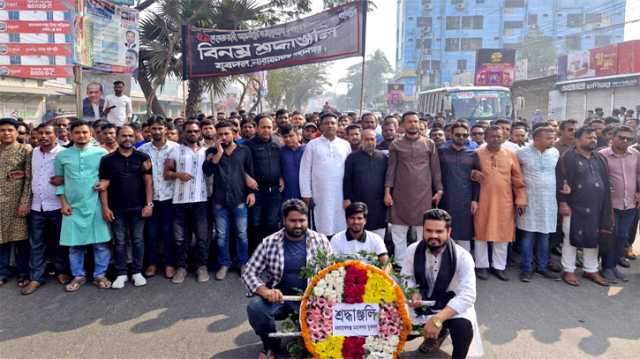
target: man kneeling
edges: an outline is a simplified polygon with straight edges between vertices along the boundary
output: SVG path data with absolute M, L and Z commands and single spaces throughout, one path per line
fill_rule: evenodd
M 308 229 L 308 208 L 301 200 L 292 199 L 285 202 L 282 207 L 282 211 L 284 219 L 284 228 L 265 238 L 256 250 L 247 264 L 246 270 L 242 273 L 242 279 L 252 293 L 258 294 L 249 301 L 247 309 L 248 319 L 256 334 L 262 339 L 264 349 L 257 358 L 264 359 L 276 358 L 274 352 L 279 348 L 279 340 L 269 338 L 269 334 L 276 331 L 276 320 L 286 319 L 290 314 L 298 311 L 299 302 L 284 302 L 283 295 L 297 295 L 300 291 L 304 291 L 308 281 L 300 276 L 301 270 L 308 265 L 314 265 L 315 259 L 320 252 L 332 254 L 330 243 L 324 235 Z M 266 283 L 262 281 L 261 277 L 266 277 Z M 315 267 L 316 271 L 322 269 Z
M 450 239 L 451 229 L 451 217 L 445 210 L 433 209 L 426 212 L 423 217 L 423 240 L 413 244 L 408 248 L 401 274 L 407 277 L 407 288 L 417 288 L 417 293 L 413 294 L 409 302 L 410 307 L 414 308 L 418 321 L 426 319 L 423 332 L 426 340 L 419 349 L 424 352 L 429 352 L 437 349 L 447 335 L 451 335 L 453 347 L 452 358 L 466 358 L 474 336 L 474 328 L 477 328 L 474 306 L 476 295 L 476 286 L 473 259 L 469 253 Z M 423 300 L 435 301 L 435 305 L 425 309 L 419 304 Z M 481 345 L 477 336 L 478 350 L 481 351 Z

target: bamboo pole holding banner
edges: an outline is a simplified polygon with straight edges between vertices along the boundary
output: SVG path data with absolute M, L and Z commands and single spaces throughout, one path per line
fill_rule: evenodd
M 76 117 L 81 120 L 83 116 L 82 93 L 82 65 L 76 64 L 73 68 L 74 76 L 76 111 Z
M 362 36 L 362 59 L 361 78 L 360 101 L 360 105 L 359 112 L 361 118 L 364 108 L 365 83 L 366 58 L 366 28 L 367 20 L 368 4 L 368 0 L 361 0 L 362 4 L 363 28 L 361 32 Z

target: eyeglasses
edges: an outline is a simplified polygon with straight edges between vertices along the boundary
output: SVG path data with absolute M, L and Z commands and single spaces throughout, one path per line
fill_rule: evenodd
M 615 136 L 619 139 L 623 141 L 625 141 L 629 142 L 633 141 L 633 137 L 627 136 L 623 136 L 617 135 L 619 136 Z
M 461 137 L 468 138 L 469 136 L 469 134 L 467 133 L 457 133 L 452 135 L 455 137 Z
M 484 135 L 484 132 L 472 132 L 471 135 L 473 136 L 477 136 Z

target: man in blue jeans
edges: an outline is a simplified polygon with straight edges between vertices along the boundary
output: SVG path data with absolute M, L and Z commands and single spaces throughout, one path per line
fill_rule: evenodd
M 621 126 L 614 129 L 610 147 L 605 148 L 599 151 L 607 160 L 609 181 L 612 189 L 611 196 L 611 203 L 614 211 L 615 227 L 614 241 L 602 254 L 602 276 L 610 282 L 614 284 L 620 281 L 626 282 L 627 278 L 617 267 L 625 252 L 631 230 L 640 200 L 640 153 L 628 147 L 634 139 L 634 130 L 627 126 Z
M 22 289 L 22 295 L 28 295 L 34 293 L 46 280 L 46 273 L 47 253 L 51 254 L 50 259 L 55 269 L 57 281 L 61 284 L 66 284 L 70 279 L 68 275 L 68 252 L 58 245 L 62 219 L 60 208 L 60 203 L 56 195 L 56 187 L 52 183 L 55 174 L 54 163 L 57 154 L 65 149 L 57 143 L 56 129 L 53 124 L 43 124 L 36 129 L 40 137 L 38 146 L 32 151 L 32 196 L 29 228 L 30 232 L 31 255 L 30 262 L 31 271 L 29 284 Z
M 555 130 L 550 127 L 543 126 L 536 128 L 533 132 L 533 143 L 517 151 L 517 156 L 521 166 L 526 187 L 528 201 L 527 208 L 519 211 L 516 218 L 517 227 L 522 233 L 520 248 L 522 257 L 520 278 L 521 282 L 530 282 L 533 276 L 534 266 L 534 246 L 536 251 L 535 261 L 537 265 L 537 273 L 548 279 L 559 280 L 559 277 L 548 269 L 549 259 L 549 234 L 555 232 L 557 223 L 556 184 L 555 168 L 559 158 L 559 152 L 553 145 L 555 138 Z
M 280 146 L 272 140 L 274 123 L 269 115 L 262 114 L 255 117 L 258 128 L 256 135 L 245 144 L 250 148 L 253 162 L 254 178 L 258 186 L 255 193 L 256 201 L 251 211 L 252 249 L 261 242 L 264 237 L 276 231 L 280 224 L 280 218 L 281 193 L 284 188 L 284 180 L 282 176 L 280 160 Z
M 202 167 L 206 176 L 215 175 L 213 194 L 216 235 L 218 250 L 218 260 L 220 267 L 215 276 L 216 280 L 224 280 L 231 263 L 229 250 L 230 236 L 230 227 L 232 227 L 237 237 L 236 241 L 238 262 L 243 269 L 248 259 L 247 214 L 247 207 L 251 207 L 255 202 L 255 196 L 245 184 L 245 176 L 253 177 L 253 168 L 251 152 L 246 146 L 236 144 L 234 140 L 233 123 L 229 121 L 222 121 L 216 124 L 216 131 L 217 135 L 216 146 L 209 148 L 206 152 L 206 160 Z
M 265 238 L 255 251 L 242 275 L 242 279 L 249 290 L 257 295 L 252 298 L 247 307 L 248 320 L 255 332 L 261 339 L 263 343 L 263 349 L 258 358 L 270 359 L 275 357 L 274 352 L 278 349 L 279 343 L 278 339 L 269 338 L 269 334 L 275 332 L 275 321 L 285 319 L 288 315 L 297 311 L 300 303 L 288 302 L 283 301 L 283 295 L 293 295 L 306 288 L 308 281 L 300 276 L 300 271 L 308 265 L 314 265 L 316 259 L 321 252 L 328 255 L 332 254 L 332 248 L 325 235 L 308 229 L 308 208 L 300 199 L 290 199 L 281 206 L 284 218 L 284 228 Z
M 127 272 L 127 239 L 131 237 L 132 257 L 132 278 L 136 287 L 146 285 L 146 280 L 142 274 L 144 254 L 144 230 L 145 220 L 152 215 L 153 201 L 153 195 L 151 171 L 151 162 L 148 155 L 135 149 L 135 131 L 130 125 L 123 125 L 117 129 L 118 150 L 102 158 L 100 166 L 100 179 L 106 182 L 108 189 L 100 194 L 103 218 L 110 223 L 115 244 L 115 266 L 117 277 L 111 287 L 115 289 L 122 289 L 128 280 Z

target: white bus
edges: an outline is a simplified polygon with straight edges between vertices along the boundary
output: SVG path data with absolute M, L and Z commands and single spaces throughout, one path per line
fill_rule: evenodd
M 476 121 L 481 120 L 512 119 L 513 108 L 510 89 L 506 87 L 494 86 L 460 86 L 456 87 L 446 87 L 420 92 L 418 95 L 418 111 L 427 114 L 435 114 L 439 112 L 445 114 L 448 122 L 457 119 L 466 119 L 473 125 Z

